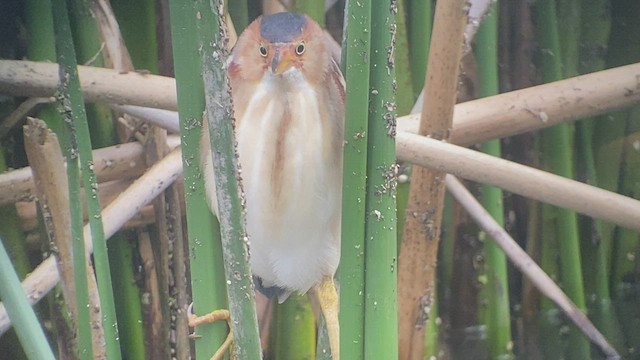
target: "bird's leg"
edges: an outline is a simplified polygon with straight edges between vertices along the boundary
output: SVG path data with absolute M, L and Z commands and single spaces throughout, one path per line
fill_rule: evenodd
M 338 309 L 339 309 L 337 292 L 332 276 L 325 276 L 319 286 L 313 290 L 313 295 L 319 304 L 326 323 L 330 348 L 333 360 L 339 360 L 340 356 Z
M 230 311 L 222 309 L 220 310 L 215 310 L 205 315 L 201 316 L 197 316 L 191 312 L 191 307 L 190 305 L 188 310 L 189 318 L 188 325 L 191 327 L 195 328 L 195 327 L 205 323 L 212 323 L 216 321 L 222 320 L 226 321 L 229 327 L 229 333 L 227 337 L 223 343 L 220 347 L 211 358 L 211 360 L 219 360 L 223 359 L 224 355 L 229 348 L 233 340 L 233 336 L 231 330 L 231 322 Z

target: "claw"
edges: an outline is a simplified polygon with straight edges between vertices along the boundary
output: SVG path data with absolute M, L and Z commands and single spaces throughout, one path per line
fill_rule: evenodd
M 188 325 L 194 328 L 194 333 L 188 336 L 193 339 L 202 337 L 195 334 L 195 327 L 205 323 L 212 323 L 221 320 L 225 320 L 229 327 L 229 333 L 223 343 L 211 358 L 211 360 L 220 360 L 224 358 L 224 355 L 230 347 L 233 340 L 233 335 L 231 331 L 231 320 L 229 310 L 215 310 L 203 316 L 198 316 L 192 313 L 193 302 L 187 307 Z
M 192 302 L 188 305 L 186 313 L 188 320 L 188 326 L 193 329 L 193 333 L 189 333 L 188 337 L 195 340 L 196 339 L 201 338 L 201 336 L 196 334 L 195 331 L 195 326 L 193 326 L 191 322 L 193 317 L 195 317 L 195 316 L 192 311 L 193 307 L 193 302 Z

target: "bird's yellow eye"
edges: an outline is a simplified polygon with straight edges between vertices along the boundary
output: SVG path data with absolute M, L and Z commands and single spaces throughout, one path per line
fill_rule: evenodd
M 263 45 L 261 44 L 259 47 L 259 51 L 262 57 L 266 57 L 268 53 L 268 52 L 267 48 Z
M 297 55 L 301 55 L 303 54 L 305 50 L 305 46 L 304 42 L 302 42 L 298 44 L 295 50 Z

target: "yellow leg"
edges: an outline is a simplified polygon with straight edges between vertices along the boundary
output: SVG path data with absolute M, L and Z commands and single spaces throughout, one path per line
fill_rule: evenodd
M 324 317 L 327 328 L 330 348 L 333 360 L 340 360 L 339 331 L 338 311 L 339 309 L 337 292 L 332 277 L 324 277 L 321 283 L 317 289 L 314 289 L 313 294 L 319 304 Z
M 231 321 L 230 314 L 228 310 L 215 310 L 208 314 L 201 316 L 197 316 L 191 313 L 189 309 L 189 326 L 195 328 L 195 327 L 205 323 L 212 323 L 216 321 L 226 320 L 230 330 L 228 336 L 220 347 L 216 352 L 211 358 L 211 360 L 219 360 L 223 359 L 224 355 L 229 348 L 233 340 L 233 336 L 231 330 Z

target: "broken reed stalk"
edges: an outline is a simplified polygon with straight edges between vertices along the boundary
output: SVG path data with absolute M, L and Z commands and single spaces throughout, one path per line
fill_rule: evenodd
M 29 163 L 32 169 L 35 195 L 38 200 L 49 239 L 55 246 L 55 255 L 57 259 L 57 264 L 62 280 L 62 292 L 69 308 L 73 322 L 77 319 L 74 278 L 72 264 L 72 256 L 69 209 L 68 184 L 65 169 L 59 165 L 65 161 L 61 152 L 57 137 L 46 125 L 43 121 L 37 119 L 29 118 L 24 130 L 25 149 Z
M 25 148 L 33 170 L 37 197 L 44 218 L 49 240 L 54 244 L 58 270 L 61 274 L 63 294 L 72 315 L 73 323 L 77 324 L 78 317 L 73 262 L 72 240 L 70 212 L 70 200 L 68 194 L 68 182 L 64 167 L 60 167 L 64 160 L 57 138 L 54 133 L 49 130 L 43 121 L 30 118 L 25 129 Z M 103 347 L 96 347 L 104 343 L 104 334 L 101 316 L 102 315 L 95 274 L 92 267 L 87 263 L 86 271 L 89 300 L 88 305 L 93 310 L 89 314 L 93 332 L 93 346 L 95 350 L 93 356 L 99 358 L 104 356 Z
M 135 216 L 141 209 L 152 201 L 157 195 L 163 191 L 182 174 L 181 161 L 181 151 L 176 149 L 152 167 L 142 176 L 137 180 L 102 211 L 101 215 L 104 225 L 105 237 L 108 238 L 121 228 L 127 221 Z M 51 256 L 39 264 L 23 282 L 23 288 L 32 304 L 36 303 L 58 283 L 59 277 L 54 258 Z M 9 328 L 11 324 L 3 304 L 0 304 L 0 336 Z M 84 226 L 85 245 L 88 253 L 92 251 L 91 236 L 89 226 Z
M 143 147 L 140 143 L 134 142 L 93 150 L 94 164 L 94 169 L 99 183 L 122 179 L 129 179 L 137 177 L 144 173 L 146 169 L 146 165 L 143 156 Z M 0 174 L 0 205 L 8 204 L 20 201 L 31 201 L 34 197 L 34 185 L 32 175 L 32 169 L 29 167 L 9 171 Z M 179 145 L 179 139 L 174 136 L 170 136 L 167 142 L 170 149 L 173 149 Z

